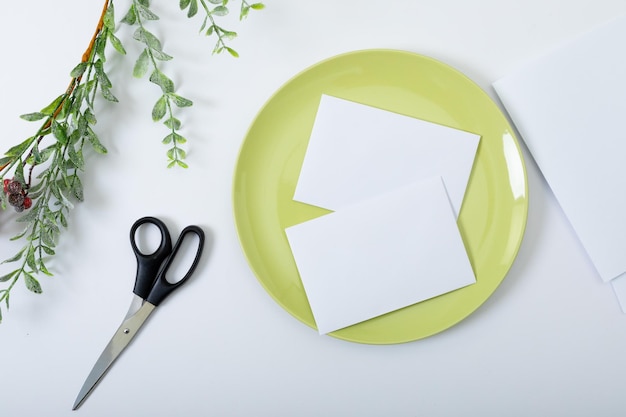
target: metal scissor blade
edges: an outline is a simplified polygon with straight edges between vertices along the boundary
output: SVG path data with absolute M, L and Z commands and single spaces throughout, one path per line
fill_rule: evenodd
M 134 337 L 155 308 L 153 304 L 145 302 L 134 315 L 126 318 L 122 323 L 94 365 L 90 373 L 86 379 L 76 399 L 72 409 L 75 410 L 81 405 L 103 377 L 112 364 L 128 345 Z

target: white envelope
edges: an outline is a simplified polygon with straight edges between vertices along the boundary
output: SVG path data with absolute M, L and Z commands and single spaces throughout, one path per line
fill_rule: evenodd
M 602 279 L 607 282 L 626 272 L 626 171 L 623 166 L 626 159 L 626 134 L 623 121 L 626 114 L 626 54 L 622 53 L 626 30 L 626 18 L 622 17 L 600 27 L 553 51 L 495 83 L 494 87 L 510 115 Z
M 475 283 L 475 278 L 456 224 L 456 220 L 441 178 L 435 177 L 385 193 L 326 215 L 285 229 L 320 335 L 328 333 L 457 289 Z
M 442 176 L 455 213 L 459 214 L 480 138 L 475 134 L 337 98 L 323 95 L 319 107 L 294 196 L 295 200 L 332 210 L 336 210 L 398 187 L 434 176 Z

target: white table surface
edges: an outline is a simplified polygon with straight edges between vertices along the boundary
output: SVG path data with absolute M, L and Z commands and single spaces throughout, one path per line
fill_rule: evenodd
M 235 232 L 231 202 L 232 175 L 244 134 L 261 106 L 289 78 L 320 60 L 348 51 L 370 48 L 402 49 L 431 56 L 460 69 L 496 99 L 490 84 L 529 59 L 626 11 L 624 0 L 462 0 L 318 1 L 266 0 L 267 9 L 229 26 L 241 35 L 232 44 L 242 57 L 211 56 L 212 41 L 197 34 L 201 20 L 187 21 L 175 2 L 155 1 L 152 7 L 162 20 L 155 30 L 174 59 L 164 67 L 183 95 L 194 100 L 194 107 L 180 113 L 189 142 L 189 170 L 166 170 L 163 127 L 150 121 L 150 111 L 159 91 L 147 81 L 129 76 L 138 49 L 127 26 L 117 33 L 129 51 L 129 57 L 111 57 L 107 64 L 119 105 L 100 102 L 98 131 L 110 154 L 106 156 L 89 155 L 84 179 L 86 202 L 76 205 L 50 267 L 55 277 L 41 279 L 45 294 L 33 295 L 18 284 L 0 327 L 0 415 L 5 416 L 347 416 L 622 416 L 626 410 L 626 321 L 609 286 L 600 280 L 529 154 L 525 151 L 530 194 L 528 225 L 520 253 L 504 282 L 481 308 L 461 323 L 431 338 L 400 345 L 370 346 L 319 335 L 280 308 L 263 289 L 246 262 Z M 1 2 L 0 25 L 2 100 L 0 145 L 5 149 L 33 134 L 33 126 L 17 116 L 40 109 L 67 86 L 68 74 L 86 47 L 102 7 L 100 0 Z M 148 214 L 162 217 L 173 230 L 195 222 L 207 229 L 211 244 L 194 280 L 162 306 L 83 406 L 73 413 L 70 409 L 87 373 L 123 317 L 130 299 L 135 263 L 128 241 L 128 229 L 135 219 Z M 18 229 L 12 211 L 0 212 L 0 258 L 12 256 L 20 243 L 7 241 Z M 117 0 L 118 20 L 129 2 Z

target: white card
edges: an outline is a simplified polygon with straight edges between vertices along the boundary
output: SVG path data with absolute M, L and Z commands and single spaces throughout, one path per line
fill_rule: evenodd
M 340 208 L 391 190 L 397 187 L 434 176 L 443 177 L 455 214 L 459 213 L 473 164 L 480 136 L 456 129 L 337 98 L 323 95 L 319 107 L 294 196 L 295 200 L 332 210 Z
M 466 253 L 446 191 L 440 177 L 434 177 L 429 179 L 382 194 L 373 198 L 326 215 L 286 229 L 288 239 L 320 334 L 331 332 L 474 283 L 475 277 Z
M 626 54 L 621 52 L 626 34 L 626 18 L 620 18 L 590 32 L 563 46 L 494 84 L 496 90 L 538 165 L 603 280 L 608 281 L 626 272 L 626 133 L 623 122 L 626 112 Z

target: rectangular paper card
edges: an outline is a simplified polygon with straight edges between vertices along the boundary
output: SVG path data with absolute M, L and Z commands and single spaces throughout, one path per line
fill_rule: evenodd
M 331 210 L 335 210 L 401 186 L 434 176 L 442 176 L 455 212 L 459 213 L 473 164 L 480 137 L 475 134 L 341 99 L 324 95 L 321 99 L 295 193 L 294 199 L 302 202 Z
M 494 84 L 496 90 L 567 217 L 571 223 L 602 279 L 608 281 L 626 272 L 626 132 L 623 121 L 626 111 L 626 54 L 621 52 L 626 34 L 626 17 L 621 17 L 601 26 L 540 58 Z
M 287 236 L 320 334 L 331 332 L 451 291 L 475 283 L 475 278 L 441 177 L 434 177 L 423 181 L 396 189 L 326 215 L 286 229 Z

